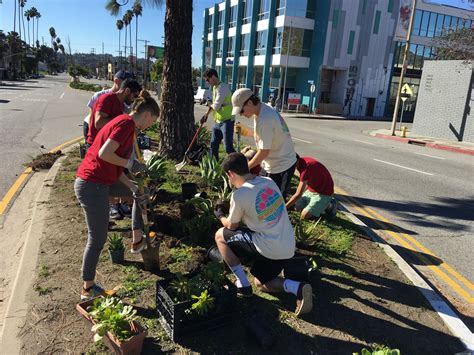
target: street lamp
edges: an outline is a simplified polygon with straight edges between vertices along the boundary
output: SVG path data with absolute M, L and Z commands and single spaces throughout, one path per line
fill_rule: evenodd
M 144 85 L 146 88 L 148 74 L 147 76 L 148 68 L 148 43 L 151 41 L 147 40 L 138 39 L 138 41 L 143 42 L 144 42 L 145 50 L 145 60 L 143 72 L 143 77 Z M 138 55 L 137 58 L 138 60 Z

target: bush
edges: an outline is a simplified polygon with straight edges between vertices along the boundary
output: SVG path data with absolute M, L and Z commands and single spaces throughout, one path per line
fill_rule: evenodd
M 102 87 L 99 85 L 86 83 L 78 82 L 71 82 L 70 85 L 71 88 L 76 89 L 90 91 L 96 92 L 102 90 Z

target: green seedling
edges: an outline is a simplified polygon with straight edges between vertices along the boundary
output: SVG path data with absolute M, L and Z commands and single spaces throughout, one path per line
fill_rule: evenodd
M 43 263 L 42 263 L 39 265 L 38 274 L 40 277 L 46 277 L 50 275 L 49 268 L 48 266 Z
M 209 186 L 213 187 L 217 186 L 218 183 L 224 174 L 220 165 L 214 156 L 209 156 L 208 154 L 204 156 L 199 164 L 201 171 L 201 175 L 207 182 Z
M 318 265 L 316 259 L 313 257 L 312 256 L 309 260 L 309 271 L 314 271 L 318 269 Z
M 371 350 L 365 349 L 367 348 L 362 349 L 361 354 L 364 355 L 400 355 L 401 353 L 399 349 L 391 349 L 387 347 L 383 346 L 380 346 L 376 347 Z M 353 353 L 353 355 L 358 355 L 358 353 Z
M 189 299 L 190 296 L 192 292 L 192 284 L 189 279 L 185 277 L 180 273 L 179 273 L 175 275 L 177 276 L 177 278 L 171 281 L 170 284 L 170 288 L 171 292 L 174 296 L 174 301 L 177 302 Z
M 191 305 L 191 310 L 195 312 L 200 315 L 202 315 L 208 313 L 214 306 L 214 298 L 209 294 L 208 290 L 206 290 L 202 292 L 199 296 L 193 295 L 190 297 L 194 300 L 196 300 L 196 302 Z
M 110 233 L 107 239 L 108 239 L 108 242 L 109 250 L 114 251 L 120 251 L 125 249 L 123 242 L 123 238 L 120 233 L 114 232 L 115 233 Z

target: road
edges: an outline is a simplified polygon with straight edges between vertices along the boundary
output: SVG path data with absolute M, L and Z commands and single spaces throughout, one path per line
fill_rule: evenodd
M 415 146 L 400 142 L 371 137 L 367 132 L 389 126 L 389 122 L 308 119 L 286 117 L 298 154 L 305 156 L 312 156 L 324 163 L 333 175 L 337 189 L 338 198 L 358 217 L 375 230 L 431 282 L 465 317 L 466 322 L 473 328 L 474 304 L 473 292 L 474 270 L 474 259 L 471 254 L 474 249 L 474 157 L 461 154 Z M 204 111 L 204 107 L 196 106 L 196 116 L 200 117 Z M 252 122 L 244 118 L 237 119 L 252 128 Z M 407 252 L 412 248 L 416 252 Z
M 53 148 L 82 134 L 82 121 L 87 111 L 86 104 L 91 95 L 89 92 L 70 89 L 68 85 L 69 80 L 66 74 L 21 82 L 3 82 L 0 86 L 0 123 L 2 134 L 0 141 L 0 196 L 3 197 L 17 177 L 24 169 L 24 165 L 37 155 L 48 151 Z

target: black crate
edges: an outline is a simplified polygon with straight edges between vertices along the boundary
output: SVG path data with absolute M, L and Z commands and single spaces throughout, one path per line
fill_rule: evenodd
M 227 279 L 225 279 L 225 287 L 222 291 L 212 294 L 215 300 L 213 309 L 204 315 L 200 316 L 194 314 L 190 315 L 185 312 L 186 309 L 190 309 L 194 301 L 190 300 L 177 303 L 173 301 L 166 291 L 167 288 L 172 279 L 157 281 L 156 303 L 156 307 L 159 317 L 159 321 L 171 339 L 175 342 L 179 341 L 185 335 L 191 334 L 199 331 L 211 329 L 222 325 L 231 321 L 235 309 L 236 295 L 237 287 Z

